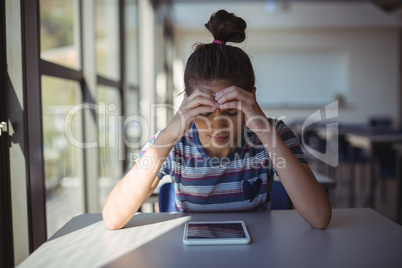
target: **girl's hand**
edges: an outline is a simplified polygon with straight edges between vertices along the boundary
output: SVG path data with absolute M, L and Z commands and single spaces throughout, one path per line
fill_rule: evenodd
M 165 133 L 169 134 L 173 142 L 175 142 L 188 132 L 192 124 L 195 117 L 200 114 L 205 113 L 209 113 L 214 112 L 219 105 L 215 100 L 214 97 L 210 91 L 203 89 L 197 89 L 189 96 L 185 95 L 182 103 L 179 109 L 168 125 L 164 131 Z
M 221 110 L 230 109 L 239 109 L 244 113 L 245 117 L 245 121 L 248 128 L 257 134 L 261 131 L 265 132 L 269 125 L 265 115 L 256 100 L 255 91 L 255 87 L 251 93 L 243 89 L 236 86 L 232 86 L 221 90 L 215 94 L 215 99 L 218 103 Z

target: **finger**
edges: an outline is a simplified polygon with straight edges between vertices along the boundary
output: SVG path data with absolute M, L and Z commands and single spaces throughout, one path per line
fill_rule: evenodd
M 230 92 L 234 91 L 238 89 L 239 88 L 235 86 L 232 86 L 222 89 L 216 93 L 214 95 L 216 100 L 220 99 L 221 97 Z
M 223 103 L 231 99 L 236 99 L 240 100 L 245 98 L 247 98 L 245 99 L 252 98 L 252 93 L 245 90 L 236 86 L 231 86 L 233 87 L 226 88 L 218 92 L 215 96 L 215 100 L 221 103 Z
M 185 93 L 185 98 L 184 96 L 183 102 L 186 101 L 190 101 L 199 97 L 203 97 L 208 98 L 212 100 L 214 100 L 214 98 L 210 92 L 208 92 L 202 89 L 195 89 L 191 94 Z
M 221 110 L 235 109 L 242 110 L 242 106 L 240 101 L 230 101 L 232 102 L 227 102 L 223 104 L 220 104 L 219 107 Z
M 185 104 L 184 108 L 187 110 L 195 108 L 199 106 L 208 106 L 215 107 L 217 108 L 219 104 L 215 102 L 216 101 L 212 98 L 203 96 L 199 96 L 196 98 L 192 99 L 188 99 Z
M 206 106 L 199 106 L 193 109 L 189 112 L 190 116 L 193 118 L 201 114 L 206 113 L 210 113 L 215 111 L 216 109 L 216 107 Z
M 213 96 L 211 91 L 205 89 L 199 88 L 195 90 L 194 90 L 189 97 L 189 98 L 193 99 L 198 97 L 201 96 L 208 97 L 212 99 L 214 99 L 214 96 Z
M 236 90 L 228 92 L 217 100 L 218 103 L 221 104 L 222 104 L 229 101 L 234 100 L 246 100 L 251 96 L 249 96 L 243 92 L 239 92 L 238 90 Z

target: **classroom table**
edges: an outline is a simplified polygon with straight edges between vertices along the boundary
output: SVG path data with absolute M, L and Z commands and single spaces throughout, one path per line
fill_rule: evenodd
M 375 167 L 376 160 L 373 151 L 377 146 L 381 146 L 387 144 L 392 144 L 398 142 L 402 142 L 402 133 L 395 133 L 389 132 L 391 133 L 350 133 L 346 134 L 345 138 L 349 143 L 350 147 L 349 154 L 349 158 L 351 162 L 350 185 L 350 191 L 349 202 L 350 207 L 355 207 L 354 199 L 355 185 L 354 187 L 355 182 L 353 166 L 354 154 L 354 148 L 359 148 L 367 151 L 368 153 L 369 162 L 370 170 L 368 175 L 370 184 L 369 206 L 374 209 L 375 203 L 375 187 L 374 187 L 376 179 L 375 176 L 376 172 Z
M 345 136 L 350 133 L 365 133 L 369 132 L 369 126 L 365 124 L 339 124 L 339 128 L 329 128 L 325 125 L 322 125 L 316 128 L 316 132 L 319 138 L 326 142 L 325 149 L 327 160 L 333 165 L 326 165 L 326 173 L 331 177 L 335 177 L 335 168 L 339 165 L 341 161 L 345 161 L 342 158 L 345 149 L 343 148 L 345 140 Z
M 397 212 L 396 219 L 397 223 L 402 224 L 402 143 L 395 143 L 393 147 L 397 152 L 397 176 L 398 180 L 397 201 Z
M 312 229 L 295 210 L 280 210 L 268 212 L 237 213 L 140 213 L 135 215 L 124 229 L 113 231 L 107 230 L 102 221 L 101 214 L 85 214 L 74 217 L 54 235 L 27 258 L 19 267 L 138 267 L 152 268 L 189 267 L 193 268 L 236 267 L 365 267 L 402 267 L 402 227 L 369 208 L 359 209 L 334 209 L 330 225 L 324 230 Z M 188 221 L 216 221 L 219 220 L 244 220 L 252 240 L 248 245 L 185 246 L 182 242 L 184 223 Z

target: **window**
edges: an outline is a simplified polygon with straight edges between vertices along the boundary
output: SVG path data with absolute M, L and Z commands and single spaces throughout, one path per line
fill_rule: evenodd
M 138 25 L 137 6 L 136 0 L 126 0 L 125 13 L 125 35 L 126 45 L 125 43 L 126 51 L 126 56 L 128 60 L 126 62 L 125 76 L 129 85 L 135 86 L 139 84 L 139 79 L 138 64 L 139 60 L 138 55 Z
M 40 13 L 41 53 L 41 58 L 48 61 L 76 69 L 80 69 L 80 59 L 79 55 L 80 51 L 79 9 L 77 0 L 40 0 Z
M 115 88 L 104 86 L 98 86 L 98 106 L 99 146 L 99 178 L 100 206 L 103 207 L 109 193 L 122 176 L 122 161 L 125 156 L 122 140 L 122 132 L 121 119 L 123 118 L 120 107 L 121 107 L 119 91 Z
M 138 114 L 138 48 L 137 1 L 101 0 L 88 1 L 70 0 L 40 0 L 40 41 L 41 71 L 43 152 L 46 191 L 46 220 L 48 237 L 62 226 L 77 213 L 92 212 L 100 212 L 110 191 L 122 176 L 124 167 L 129 160 L 130 152 L 136 150 L 124 146 L 123 138 L 128 137 L 132 139 L 132 130 L 127 136 L 124 130 L 124 118 L 125 104 L 129 105 L 128 112 Z M 95 144 L 94 148 L 85 148 L 90 144 Z
M 112 120 L 127 118 L 127 113 L 139 113 L 138 37 L 137 11 L 139 3 L 135 0 L 53 0 L 19 1 L 7 0 L 0 7 L 1 39 L 0 44 L 3 49 L 3 55 L 0 59 L 3 74 L 0 79 L 5 89 L 4 107 L 9 117 L 9 134 L 6 138 L 10 168 L 8 174 L 10 185 L 10 207 L 6 214 L 11 221 L 2 223 L 2 231 L 7 223 L 13 228 L 4 244 L 12 248 L 5 251 L 17 265 L 77 213 L 100 212 L 108 192 L 121 177 L 131 149 L 127 146 L 113 147 L 111 137 L 137 137 L 129 131 L 125 134 L 124 124 Z M 98 110 L 102 103 L 110 109 L 102 113 Z M 108 139 L 105 145 L 100 144 L 100 139 Z M 101 119 L 107 124 L 102 125 Z
M 45 169 L 47 232 L 48 238 L 52 235 L 63 225 L 74 216 L 79 213 L 85 213 L 83 170 L 83 154 L 82 149 L 77 142 L 82 142 L 82 116 L 78 104 L 82 103 L 79 84 L 77 82 L 46 76 L 42 76 L 42 112 L 43 146 Z
M 96 0 L 96 52 L 97 60 L 96 62 L 98 75 L 104 76 L 110 79 L 114 79 L 115 80 L 120 79 L 119 39 L 119 27 L 118 0 Z
M 138 86 L 139 82 L 139 78 L 138 35 L 139 35 L 138 31 L 137 0 L 125 0 L 125 47 L 127 62 L 126 60 L 125 75 L 128 86 L 125 92 L 124 106 L 125 108 L 125 121 L 126 123 L 124 127 L 124 141 L 126 145 L 126 163 L 125 170 L 133 166 L 139 152 L 140 141 L 142 136 L 141 122 L 139 122 L 138 114 L 140 116 L 139 101 L 140 99 Z
M 140 114 L 139 105 L 135 105 L 139 103 L 139 95 L 137 90 L 131 89 L 127 91 L 125 99 L 126 115 L 124 125 L 124 140 L 126 147 L 126 155 L 127 163 L 124 170 L 127 170 L 134 165 L 137 158 L 144 142 L 142 135 L 144 132 L 142 128 L 143 127 L 141 119 L 139 116 Z

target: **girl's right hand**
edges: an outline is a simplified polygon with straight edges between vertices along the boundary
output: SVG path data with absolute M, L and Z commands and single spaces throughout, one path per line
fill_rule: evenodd
M 184 98 L 179 109 L 168 125 L 163 131 L 170 136 L 173 142 L 175 142 L 188 132 L 193 122 L 194 118 L 200 114 L 214 112 L 219 105 L 215 100 L 215 97 L 213 96 L 211 91 L 203 89 L 197 89 L 192 92 L 190 96 L 184 95 Z

